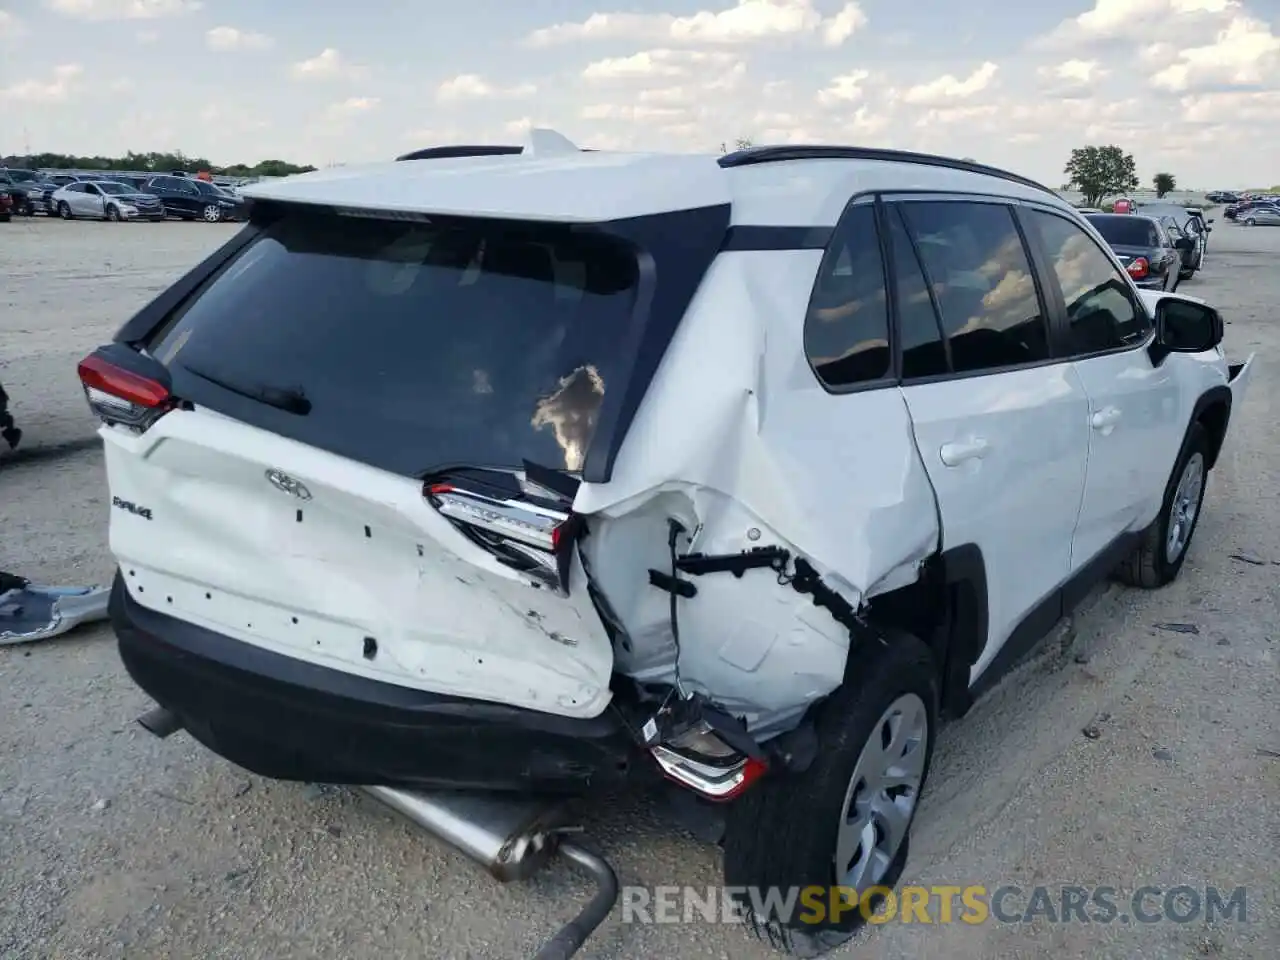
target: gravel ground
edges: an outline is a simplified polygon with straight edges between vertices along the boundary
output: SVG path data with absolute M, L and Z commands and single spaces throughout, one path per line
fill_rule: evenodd
M 1230 354 L 1260 353 L 1248 401 L 1235 417 L 1183 577 L 1156 594 L 1104 588 L 1046 644 L 1044 653 L 942 734 L 905 881 L 932 884 L 1034 885 L 1248 887 L 1248 923 L 888 924 L 868 931 L 834 955 L 855 958 L 1274 958 L 1280 955 L 1280 734 L 1276 711 L 1280 536 L 1274 513 L 1280 466 L 1276 429 L 1280 231 L 1219 223 L 1206 272 L 1183 286 L 1224 309 Z M 120 667 L 108 629 L 94 628 L 45 644 L 0 651 L 0 958 L 499 958 L 527 956 L 588 894 L 585 885 L 559 866 L 523 886 L 498 887 L 469 863 L 346 792 L 270 782 L 245 774 L 181 735 L 156 741 L 131 721 L 149 705 Z M 39 219 L 0 225 L 0 373 L 27 439 L 23 456 L 0 454 L 0 567 L 56 582 L 83 582 L 108 576 L 104 475 L 74 371 L 74 362 L 235 228 L 226 226 L 69 224 Z M 615 864 L 624 884 L 707 886 L 720 880 L 717 852 L 670 828 L 648 797 L 621 797 L 583 812 L 589 835 Z M 776 957 L 736 926 L 705 923 L 623 924 L 618 910 L 582 953 L 586 958 Z

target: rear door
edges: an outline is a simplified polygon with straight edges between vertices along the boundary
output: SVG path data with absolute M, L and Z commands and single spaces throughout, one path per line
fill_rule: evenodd
M 1070 547 L 1084 485 L 1087 450 L 1087 401 L 1075 370 L 1051 356 L 1046 313 L 1011 207 L 1003 202 L 977 198 L 918 199 L 889 204 L 903 371 L 902 391 L 909 407 L 918 445 L 940 504 L 944 548 L 976 543 L 986 563 L 990 625 L 987 642 L 971 674 L 975 680 L 1026 617 L 1067 579 L 1070 572 Z
M 1157 514 L 1185 425 L 1178 387 L 1169 364 L 1155 366 L 1145 348 L 1153 332 L 1152 321 L 1129 283 L 1094 239 L 1067 217 L 1054 212 L 1027 207 L 1021 212 L 1027 232 L 1041 243 L 1065 311 L 1067 349 L 1088 398 L 1088 473 L 1072 550 L 1072 570 L 1077 570 L 1096 557 L 1124 532 L 1142 528 Z
M 607 238 L 551 225 L 407 222 L 300 212 L 276 220 L 152 336 L 145 349 L 170 372 L 174 392 L 191 406 L 168 413 L 142 435 L 104 429 L 112 499 L 138 508 L 112 510 L 111 543 L 136 601 L 282 653 L 390 682 L 574 716 L 596 716 L 608 702 L 613 650 L 586 588 L 578 556 L 556 545 L 569 507 L 555 489 L 580 470 L 606 390 L 621 389 L 619 341 L 637 300 L 638 264 L 630 248 Z

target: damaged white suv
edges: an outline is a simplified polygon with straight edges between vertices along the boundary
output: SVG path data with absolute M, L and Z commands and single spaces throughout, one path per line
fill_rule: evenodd
M 110 611 L 133 679 L 208 748 L 263 776 L 319 782 L 575 794 L 653 775 L 723 805 L 726 882 L 743 888 L 894 884 L 941 718 L 957 715 L 1102 576 L 1156 588 L 1177 576 L 1249 365 L 1225 363 L 1220 315 L 1194 298 L 1138 290 L 1097 233 L 1051 190 L 1003 170 L 896 150 L 764 146 L 721 157 L 587 152 L 537 136 L 525 151 L 456 148 L 394 163 L 329 170 L 251 187 L 251 222 L 79 365 L 88 401 L 101 420 L 112 503 L 109 543 L 120 564 Z M 840 934 L 756 910 L 773 935 L 789 947 Z M 844 929 L 861 919 L 855 909 L 827 925 Z

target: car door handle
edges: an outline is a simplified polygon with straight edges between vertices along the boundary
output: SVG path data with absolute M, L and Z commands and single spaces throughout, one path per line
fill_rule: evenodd
M 1091 419 L 1091 424 L 1094 429 L 1101 430 L 1114 426 L 1119 420 L 1121 416 L 1121 411 L 1115 407 L 1107 407 L 1093 413 Z
M 949 467 L 958 466 L 963 463 L 971 460 L 984 458 L 989 449 L 989 443 L 984 438 L 972 438 L 967 440 L 947 443 L 942 446 L 939 453 L 941 461 Z

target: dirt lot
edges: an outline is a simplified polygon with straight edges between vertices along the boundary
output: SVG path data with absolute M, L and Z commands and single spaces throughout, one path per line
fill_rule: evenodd
M 835 955 L 858 958 L 1274 958 L 1280 956 L 1280 711 L 1276 709 L 1280 571 L 1280 450 L 1276 428 L 1280 230 L 1239 228 L 1219 221 L 1206 271 L 1183 287 L 1224 309 L 1229 354 L 1260 354 L 1248 401 L 1236 414 L 1183 577 L 1158 594 L 1105 589 L 1029 665 L 943 734 L 908 866 L 907 883 L 1037 886 L 1247 888 L 1247 922 L 1051 923 L 926 926 L 893 923 L 869 931 Z M 467 862 L 341 791 L 268 782 L 242 773 L 179 734 L 161 743 L 132 723 L 147 704 L 120 667 L 108 629 L 99 628 L 43 645 L 0 649 L 0 958 L 509 958 L 523 956 L 574 910 L 587 888 L 561 867 L 522 887 L 498 887 Z M 121 225 L 16 220 L 0 227 L 0 375 L 28 438 L 24 456 L 0 455 L 0 567 L 51 581 L 81 582 L 108 576 L 104 474 L 73 369 L 76 360 L 235 228 L 195 224 Z M 624 884 L 709 886 L 720 881 L 717 852 L 669 829 L 649 799 L 632 797 L 585 812 L 589 834 L 614 861 Z M 587 958 L 775 957 L 735 926 L 706 923 L 623 924 L 618 910 L 582 953 Z

